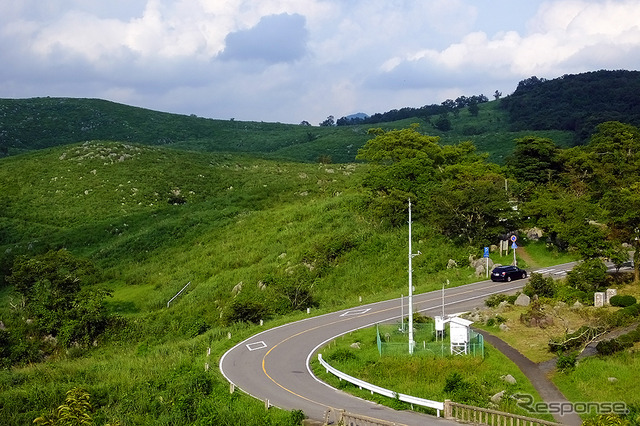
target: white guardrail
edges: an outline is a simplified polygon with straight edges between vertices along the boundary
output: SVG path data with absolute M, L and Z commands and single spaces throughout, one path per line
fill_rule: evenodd
M 434 409 L 437 411 L 437 416 L 440 417 L 441 410 L 444 410 L 444 402 L 439 402 L 398 393 L 369 383 L 348 375 L 334 368 L 324 361 L 321 354 L 318 354 L 318 360 L 328 373 L 331 373 L 341 380 L 344 380 L 357 386 L 362 389 L 368 390 L 372 393 L 376 393 L 391 398 L 396 398 L 404 402 Z

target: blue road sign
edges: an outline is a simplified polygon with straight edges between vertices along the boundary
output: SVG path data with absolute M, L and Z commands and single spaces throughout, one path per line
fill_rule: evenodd
M 484 247 L 484 256 L 482 257 L 487 258 L 489 257 L 489 247 Z
M 513 249 L 517 249 L 518 247 L 516 243 L 514 242 L 511 247 Z
M 512 235 L 510 238 L 511 241 L 515 243 L 516 239 L 517 241 L 517 237 L 516 235 Z

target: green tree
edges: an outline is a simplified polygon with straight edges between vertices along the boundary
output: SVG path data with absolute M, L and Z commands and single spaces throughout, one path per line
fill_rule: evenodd
M 606 285 L 607 268 L 601 259 L 588 259 L 581 262 L 570 271 L 567 274 L 567 283 L 574 288 L 588 293 L 593 292 Z
M 640 281 L 640 219 L 640 183 L 636 183 L 627 188 L 623 188 L 612 191 L 606 194 L 603 200 L 603 204 L 607 210 L 608 224 L 614 237 L 622 241 L 626 241 L 632 244 L 634 248 L 634 278 L 636 282 Z
M 326 127 L 331 127 L 335 125 L 335 121 L 334 116 L 330 115 L 325 120 L 318 124 L 321 126 Z
M 521 205 L 521 216 L 528 217 L 531 222 L 545 231 L 549 237 L 549 241 L 562 249 L 575 248 L 583 258 L 593 258 L 605 255 L 611 245 L 607 239 L 608 229 L 597 220 L 605 215 L 601 208 L 588 197 L 568 192 L 563 187 L 551 186 L 534 191 L 530 200 Z
M 471 102 L 468 107 L 469 112 L 471 116 L 477 117 L 479 113 L 479 108 L 477 102 Z
M 532 136 L 516 139 L 515 151 L 505 161 L 509 174 L 522 182 L 528 182 L 536 185 L 550 183 L 560 170 L 560 163 L 558 155 L 559 149 L 551 139 Z
M 414 219 L 428 221 L 450 238 L 470 242 L 480 241 L 487 242 L 497 234 L 504 233 L 507 227 L 511 227 L 514 215 L 503 187 L 504 178 L 498 166 L 486 162 L 486 156 L 475 153 L 475 146 L 470 142 L 441 146 L 438 137 L 421 135 L 415 125 L 408 129 L 388 131 L 374 129 L 370 132 L 376 135 L 359 152 L 357 158 L 368 161 L 373 164 L 364 181 L 364 186 L 372 191 L 368 206 L 374 213 L 395 226 L 406 222 L 407 198 L 414 200 Z
M 442 114 L 441 114 L 435 122 L 434 125 L 438 130 L 445 132 L 446 132 L 452 129 L 451 122 L 446 113 Z M 460 112 L 459 111 L 454 109 L 454 114 L 456 111 Z
M 499 174 L 491 172 L 490 168 L 478 165 L 464 167 L 451 165 L 449 169 L 455 169 L 454 178 L 445 180 L 438 186 L 426 187 L 424 193 L 418 193 L 424 198 L 429 200 L 429 207 L 425 214 L 440 232 L 454 240 L 462 240 L 471 244 L 477 243 L 488 244 L 495 236 L 503 233 L 514 224 L 515 216 L 503 187 L 504 178 Z M 477 167 L 477 171 L 473 172 L 468 169 Z
M 597 126 L 597 132 L 592 136 L 588 145 L 584 147 L 577 147 L 563 151 L 564 167 L 563 177 L 571 188 L 581 193 L 590 193 L 599 198 L 614 188 L 628 187 L 636 182 L 640 168 L 640 131 L 636 127 L 618 122 L 606 122 Z
M 34 321 L 38 332 L 42 335 L 50 334 L 60 339 L 62 344 L 69 345 L 73 342 L 89 344 L 103 332 L 108 323 L 108 315 L 103 303 L 105 297 L 110 295 L 109 291 L 93 286 L 97 280 L 97 271 L 90 261 L 74 257 L 67 250 L 51 251 L 35 257 L 21 256 L 15 259 L 11 274 L 7 279 L 23 297 L 25 314 Z

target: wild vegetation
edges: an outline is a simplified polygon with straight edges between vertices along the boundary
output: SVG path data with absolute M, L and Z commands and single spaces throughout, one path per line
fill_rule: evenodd
M 0 364 L 0 424 L 20 424 L 55 418 L 70 389 L 95 424 L 296 424 L 301 413 L 265 412 L 263 404 L 230 390 L 215 368 L 217 358 L 236 341 L 259 330 L 261 319 L 267 327 L 304 317 L 308 307 L 315 313 L 399 295 L 406 287 L 406 199 L 415 202 L 414 247 L 423 254 L 414 260 L 414 282 L 419 292 L 437 289 L 447 278 L 454 286 L 476 280 L 468 260 L 489 245 L 518 230 L 537 227 L 551 251 L 570 252 L 585 259 L 571 286 L 587 295 L 601 287 L 602 257 L 624 262 L 638 243 L 640 201 L 637 194 L 640 138 L 637 127 L 619 122 L 601 123 L 587 145 L 570 147 L 570 132 L 505 132 L 508 118 L 497 102 L 478 103 L 477 115 L 468 110 L 451 117 L 451 130 L 442 130 L 422 119 L 367 126 L 320 127 L 213 120 L 156 113 L 100 101 L 39 99 L 23 101 L 3 100 L 0 139 L 8 157 L 0 159 Z M 181 288 L 185 291 L 168 305 Z

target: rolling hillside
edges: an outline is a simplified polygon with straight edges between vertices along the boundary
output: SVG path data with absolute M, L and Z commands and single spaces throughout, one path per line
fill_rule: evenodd
M 183 150 L 207 152 L 247 153 L 265 158 L 282 159 L 301 162 L 347 163 L 354 161 L 358 150 L 369 138 L 367 129 L 380 127 L 387 130 L 407 127 L 413 123 L 419 123 L 423 133 L 441 137 L 443 144 L 451 144 L 471 139 L 481 152 L 487 152 L 492 160 L 500 163 L 513 149 L 513 140 L 533 133 L 521 130 L 511 132 L 507 115 L 496 101 L 481 104 L 478 116 L 471 116 L 467 110 L 450 117 L 452 128 L 447 133 L 439 130 L 419 116 L 394 122 L 364 125 L 329 127 L 213 119 L 158 112 L 97 99 L 35 98 L 21 100 L 0 99 L 0 154 L 11 155 L 49 147 L 92 140 L 122 141 Z M 540 130 L 534 134 L 554 139 L 559 146 L 569 146 L 574 138 L 570 131 Z

